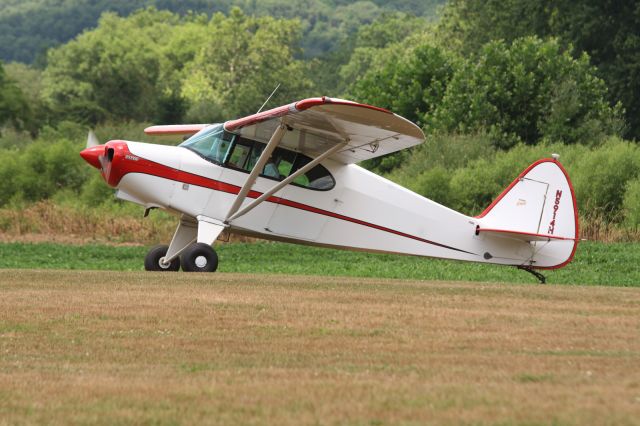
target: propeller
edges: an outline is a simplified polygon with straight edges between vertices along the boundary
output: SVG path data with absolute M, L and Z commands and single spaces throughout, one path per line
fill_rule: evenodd
M 83 151 L 80 152 L 80 156 L 91 165 L 99 170 L 103 168 L 100 161 L 100 155 L 104 154 L 104 146 L 100 144 L 98 139 L 93 130 L 89 130 L 87 138 L 86 147 Z
M 100 145 L 100 143 L 97 137 L 92 129 L 90 129 L 87 136 L 86 148 L 89 148 Z

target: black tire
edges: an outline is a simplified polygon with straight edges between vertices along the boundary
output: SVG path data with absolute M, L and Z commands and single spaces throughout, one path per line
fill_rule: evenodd
M 183 271 L 188 272 L 215 272 L 218 266 L 218 257 L 216 252 L 210 245 L 203 243 L 194 243 L 185 249 L 181 256 L 181 262 Z
M 160 261 L 166 254 L 168 250 L 168 246 L 164 245 L 159 245 L 150 249 L 145 258 L 144 264 L 145 270 L 150 271 L 178 271 L 180 268 L 180 260 L 178 256 L 167 266 L 161 264 Z

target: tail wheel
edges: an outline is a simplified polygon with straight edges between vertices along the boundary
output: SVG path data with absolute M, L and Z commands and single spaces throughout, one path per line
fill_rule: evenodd
M 177 257 L 169 263 L 164 263 L 164 258 L 168 250 L 168 246 L 164 245 L 159 245 L 150 249 L 145 258 L 144 264 L 145 270 L 150 271 L 178 271 L 180 268 L 180 259 Z
M 190 272 L 215 272 L 218 266 L 218 257 L 215 251 L 210 245 L 203 243 L 194 243 L 184 250 L 181 256 L 181 262 L 183 271 Z

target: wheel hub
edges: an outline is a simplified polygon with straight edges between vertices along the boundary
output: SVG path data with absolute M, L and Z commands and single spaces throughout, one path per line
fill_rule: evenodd
M 165 257 L 161 257 L 159 260 L 159 266 L 163 269 L 167 269 L 170 267 L 171 263 L 166 261 L 166 259 Z
M 204 268 L 207 264 L 207 260 L 205 256 L 197 256 L 194 263 L 195 263 L 198 268 Z

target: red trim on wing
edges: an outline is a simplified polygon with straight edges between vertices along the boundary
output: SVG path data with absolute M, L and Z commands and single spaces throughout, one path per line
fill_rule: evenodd
M 573 204 L 574 212 L 575 234 L 574 245 L 571 253 L 566 261 L 558 265 L 544 267 L 532 266 L 537 269 L 558 269 L 565 266 L 572 261 L 576 251 L 579 239 L 579 227 L 577 203 L 573 186 L 568 174 L 560 162 L 552 158 L 547 158 L 536 161 L 525 169 L 480 215 L 475 217 L 479 219 L 485 217 L 506 194 L 525 176 L 535 167 L 541 163 L 552 162 L 558 166 L 564 175 L 568 183 Z
M 224 129 L 228 131 L 233 131 L 238 129 L 274 118 L 281 117 L 290 113 L 292 108 L 296 108 L 294 104 L 289 104 L 287 105 L 281 106 L 270 110 L 255 114 L 235 120 L 231 120 L 224 123 Z
M 224 123 L 224 129 L 228 131 L 234 131 L 244 127 L 271 119 L 306 110 L 317 106 L 329 104 L 340 105 L 345 105 L 370 109 L 390 114 L 393 114 L 389 111 L 379 107 L 343 100 L 335 100 L 325 96 L 318 98 L 308 98 L 269 110 L 238 119 L 228 121 Z
M 108 167 L 102 170 L 108 184 L 114 187 L 118 185 L 123 176 L 129 173 L 139 173 L 151 175 L 171 180 L 203 187 L 231 194 L 238 194 L 241 188 L 235 185 L 182 171 L 151 161 L 135 155 L 130 152 L 125 141 L 111 141 L 106 144 L 107 149 L 114 148 L 114 156 Z M 346 221 L 425 243 L 469 254 L 475 254 L 470 252 L 378 225 L 332 212 L 283 198 L 271 196 L 266 201 Z M 251 190 L 247 196 L 254 199 L 260 197 L 263 193 Z
M 392 112 L 386 109 L 366 104 L 363 104 L 347 100 L 333 99 L 324 96 L 320 98 L 310 98 L 299 101 L 295 103 L 295 107 L 298 111 L 302 111 L 316 106 L 328 104 L 339 105 L 343 105 L 359 107 L 370 109 L 381 112 L 392 114 Z
M 180 125 L 161 125 L 151 126 L 144 129 L 145 134 L 150 135 L 183 135 L 194 134 L 198 132 L 208 126 L 208 124 L 182 124 Z

